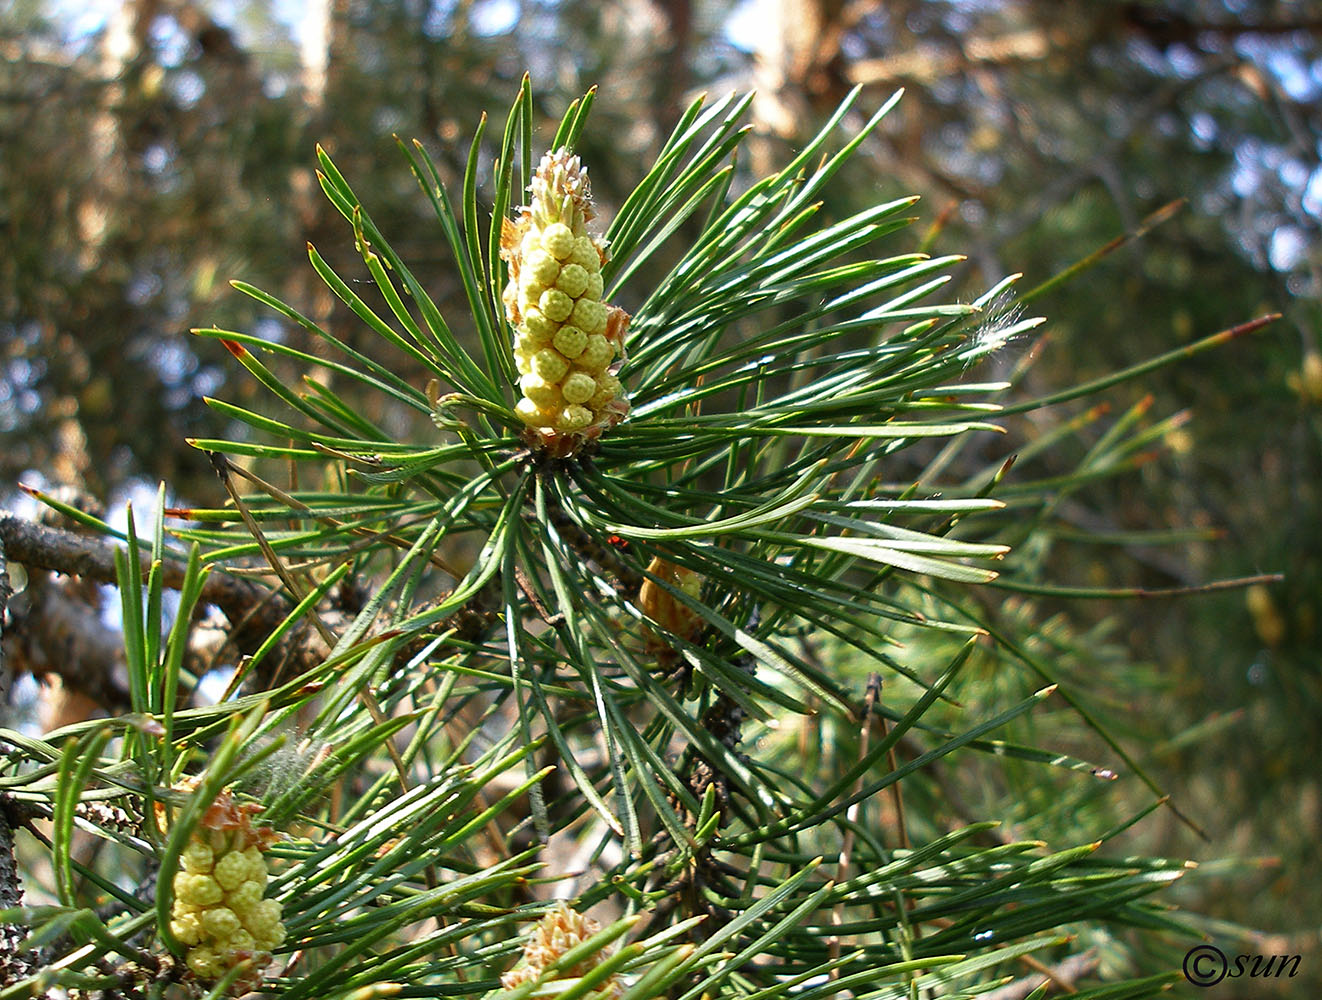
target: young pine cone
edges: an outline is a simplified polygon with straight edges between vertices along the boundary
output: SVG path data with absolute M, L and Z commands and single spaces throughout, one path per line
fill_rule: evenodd
M 502 296 L 508 319 L 516 330 L 514 349 L 522 396 L 514 411 L 541 445 L 559 456 L 569 455 L 624 417 L 630 408 L 623 387 L 615 374 L 629 318 L 621 309 L 604 304 L 601 268 L 609 258 L 605 242 L 588 234 L 586 225 L 593 217 L 588 178 L 578 159 L 563 149 L 544 155 L 531 184 L 531 204 L 519 210 L 517 222 L 504 221 L 501 253 L 509 267 L 510 278 Z
M 639 593 L 638 605 L 650 619 L 669 633 L 692 641 L 706 624 L 700 615 L 649 578 L 642 583 Z M 695 600 L 700 598 L 703 582 L 702 576 L 695 571 L 657 556 L 649 563 L 648 572 L 680 590 L 687 596 Z M 645 628 L 644 633 L 648 641 L 648 648 L 655 652 L 669 647 L 667 639 L 658 636 L 650 629 Z

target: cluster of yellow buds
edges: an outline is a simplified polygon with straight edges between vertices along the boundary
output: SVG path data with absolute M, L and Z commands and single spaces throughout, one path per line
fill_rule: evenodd
M 174 877 L 170 929 L 176 939 L 187 947 L 186 964 L 199 979 L 216 980 L 244 960 L 251 963 L 250 979 L 257 979 L 272 959 L 271 951 L 283 942 L 285 933 L 279 901 L 263 898 L 269 874 L 264 853 L 275 838 L 270 827 L 254 827 L 251 818 L 260 806 L 238 804 L 224 791 L 207 810 L 180 856 L 181 868 Z
M 587 940 L 600 931 L 601 927 L 596 921 L 579 913 L 561 901 L 555 908 L 538 922 L 529 934 L 524 949 L 522 961 L 513 969 L 501 976 L 502 985 L 507 989 L 512 989 L 524 983 L 541 978 L 550 966 L 569 950 Z M 570 968 L 557 970 L 548 978 L 555 981 L 564 981 L 582 978 L 600 963 L 602 956 L 597 954 Z M 616 975 L 611 975 L 598 988 L 598 992 L 617 997 L 623 993 L 624 985 Z
M 501 255 L 508 264 L 510 278 L 502 296 L 508 318 L 516 331 L 514 350 L 522 397 L 514 410 L 541 446 L 560 456 L 572 454 L 583 442 L 593 440 L 627 414 L 630 405 L 616 373 L 629 318 L 622 309 L 604 304 L 601 268 L 610 259 L 604 241 L 587 233 L 587 224 L 594 216 L 587 174 L 579 159 L 563 148 L 543 156 L 531 184 L 531 202 L 514 221 L 503 221 Z

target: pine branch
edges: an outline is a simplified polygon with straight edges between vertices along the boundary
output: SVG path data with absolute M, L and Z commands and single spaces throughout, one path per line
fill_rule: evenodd
M 114 547 L 98 539 L 62 529 L 40 525 L 3 511 L 0 515 L 0 541 L 10 559 L 31 569 L 40 569 L 83 578 L 100 583 L 115 583 Z M 254 609 L 258 609 L 257 620 L 249 623 L 254 633 L 260 632 L 264 639 L 288 613 L 288 605 L 280 598 L 272 599 L 268 589 L 224 573 L 212 573 L 204 584 L 200 600 L 218 606 L 232 623 L 243 621 Z M 167 557 L 162 560 L 162 582 L 166 588 L 178 590 L 184 581 L 185 564 Z M 143 555 L 142 561 L 144 572 L 150 567 L 150 556 Z
M 14 818 L 15 804 L 7 794 L 0 792 L 0 910 L 15 908 L 21 905 L 23 892 L 15 855 L 14 834 L 16 823 Z M 9 982 L 31 974 L 36 969 L 37 957 L 34 953 L 22 953 L 20 946 L 26 935 L 23 929 L 15 924 L 0 923 L 0 981 Z M 4 634 L 7 630 L 8 603 L 13 594 L 8 574 L 7 549 L 4 539 L 0 536 L 0 702 L 6 700 L 12 668 L 4 662 Z
M 18 803 L 5 793 L 0 792 L 0 910 L 16 908 L 22 905 L 23 889 L 17 866 L 14 845 L 14 832 L 25 820 Z M 34 973 L 40 965 L 40 955 L 35 951 L 23 951 L 20 946 L 27 936 L 25 929 L 16 924 L 0 923 L 0 983 L 14 982 Z M 3 595 L 3 576 L 0 576 L 0 595 Z
M 1057 686 L 1001 699 L 983 671 L 961 672 L 984 634 L 991 658 L 1012 660 L 1027 639 L 957 600 L 1016 563 L 993 490 L 1009 467 L 960 485 L 958 443 L 1002 428 L 988 420 L 1109 387 L 1115 378 L 1001 409 L 1012 382 L 968 383 L 965 372 L 1039 321 L 1003 308 L 1012 278 L 972 298 L 942 291 L 955 258 L 875 249 L 912 221 L 906 197 L 831 219 L 825 187 L 878 127 L 890 103 L 837 145 L 858 93 L 776 174 L 745 179 L 735 161 L 749 98 L 693 104 L 602 238 L 575 145 L 593 94 L 571 107 L 534 175 L 531 89 L 524 82 L 496 158 L 483 157 L 480 125 L 456 204 L 420 145 L 406 150 L 462 279 L 468 313 L 453 330 L 326 153 L 318 150 L 320 186 L 348 224 L 370 281 L 339 274 L 314 250 L 312 268 L 385 347 L 424 369 L 426 393 L 356 339 L 345 343 L 270 294 L 239 286 L 333 350 L 309 354 L 281 339 L 204 329 L 293 413 L 284 418 L 211 399 L 238 430 L 235 441 L 191 441 L 211 455 L 233 505 L 162 512 L 148 546 L 128 531 L 128 558 L 103 542 L 3 518 L 0 541 L 27 566 L 122 584 L 125 665 L 139 716 L 27 740 L 7 786 L 50 802 L 60 919 L 96 889 L 135 909 L 96 857 L 73 863 L 74 820 L 137 857 L 141 880 L 159 879 L 155 911 L 77 924 L 100 951 L 50 967 L 80 977 L 151 929 L 220 995 L 245 963 L 241 937 L 213 907 L 224 894 L 219 843 L 188 846 L 223 791 L 272 826 L 269 898 L 282 933 L 266 937 L 283 966 L 273 987 L 289 1000 L 339 1000 L 388 987 L 419 995 L 557 978 L 577 997 L 623 973 L 630 996 L 824 998 L 858 987 L 901 995 L 991 990 L 1010 962 L 1061 961 L 1066 924 L 1173 925 L 1146 897 L 1185 873 L 1177 862 L 1097 853 L 1114 832 L 1071 847 L 990 835 L 974 814 L 950 830 L 939 770 L 976 753 L 1070 777 L 1089 765 L 1022 736 Z M 219 605 L 248 664 L 218 704 L 180 708 L 177 695 L 198 602 Z M 628 914 L 598 934 L 563 908 L 556 912 L 576 943 L 552 957 L 520 945 L 518 928 L 573 865 L 601 875 L 572 901 L 574 915 L 598 905 Z M 1069 475 L 1015 486 L 1030 501 L 1119 472 L 1147 439 L 1123 422 Z M 109 795 L 144 820 L 137 835 L 74 805 Z M 815 714 L 826 747 L 795 753 L 780 724 Z M 166 555 L 164 516 L 189 518 L 173 535 L 195 545 L 187 567 Z M 324 362 L 336 380 L 285 384 L 285 370 Z M 890 794 L 900 835 L 888 836 L 868 802 Z M 499 163 L 489 214 L 477 195 L 482 162 Z M 533 202 L 509 222 L 518 159 Z M 298 677 L 276 685 L 280 653 L 298 654 Z M 247 468 L 289 467 L 288 491 Z M 665 247 L 687 222 L 705 219 L 687 247 Z M 261 554 L 267 567 L 204 573 Z M 412 424 L 381 418 L 393 407 L 411 408 Z M 162 588 L 181 593 L 172 627 Z M 638 304 L 629 331 L 615 297 Z M 869 677 L 862 715 L 849 691 Z M 1122 372 L 1139 376 L 1189 349 Z M 259 489 L 241 496 L 233 472 Z M 474 330 L 478 353 L 455 333 Z
M 127 711 L 132 703 L 124 679 L 124 653 L 121 633 L 101 622 L 97 609 L 87 603 L 77 588 L 65 586 L 68 581 L 31 576 L 26 590 L 10 602 L 11 625 L 3 644 L 12 658 L 9 667 L 15 671 L 22 670 L 36 676 L 57 675 L 67 688 L 85 696 L 109 713 Z

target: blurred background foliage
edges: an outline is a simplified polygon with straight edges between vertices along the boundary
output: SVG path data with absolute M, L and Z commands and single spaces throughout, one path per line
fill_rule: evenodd
M 1213 916 L 1288 936 L 1289 951 L 1322 956 L 1322 879 L 1314 862 L 1322 809 L 1316 762 L 1322 750 L 1322 670 L 1317 652 L 1322 576 L 1322 18 L 1305 0 L 1171 0 L 1125 3 L 1084 0 L 718 0 L 628 0 L 580 4 L 535 0 L 213 0 L 11 0 L 0 12 L 0 501 L 24 510 L 14 485 L 77 484 L 114 504 L 162 478 L 178 503 L 215 504 L 223 491 L 187 437 L 238 434 L 200 401 L 211 394 L 260 410 L 269 404 L 218 343 L 188 337 L 188 327 L 211 325 L 297 339 L 226 282 L 236 276 L 276 294 L 355 346 L 366 336 L 305 265 L 308 240 L 337 268 L 357 256 L 316 186 L 313 147 L 322 142 L 346 176 L 371 179 L 373 217 L 441 303 L 461 293 L 392 135 L 421 138 L 453 183 L 480 113 L 501 111 L 529 69 L 548 125 L 589 85 L 603 92 L 579 151 L 590 166 L 602 215 L 608 219 L 694 93 L 757 86 L 753 171 L 784 159 L 856 83 L 865 85 L 869 109 L 903 86 L 909 94 L 834 189 L 860 201 L 827 206 L 834 217 L 886 198 L 918 192 L 933 247 L 967 249 L 967 299 L 1012 270 L 1031 288 L 1182 198 L 1183 208 L 1032 304 L 1049 318 L 1044 339 L 1015 344 L 998 363 L 1008 371 L 1034 350 L 1033 392 L 1075 384 L 1271 310 L 1285 317 L 1268 331 L 1107 394 L 1113 418 L 1151 394 L 1154 418 L 1189 409 L 1191 418 L 1124 478 L 1058 499 L 1066 521 L 1115 544 L 1078 544 L 1063 532 L 1032 543 L 1046 580 L 1098 586 L 1176 587 L 1254 571 L 1283 571 L 1282 585 L 1183 599 L 1069 604 L 985 593 L 1006 620 L 1033 620 L 1042 654 L 1104 696 L 1106 711 L 1210 842 L 1159 810 L 1136 830 L 1142 849 L 1184 858 L 1278 858 L 1277 862 L 1191 882 L 1184 901 Z M 1069 823 L 1026 782 L 987 796 L 1020 804 L 1011 824 Z M 1007 420 L 1014 443 L 1050 434 L 1083 408 L 1061 407 Z M 1082 421 L 1050 461 L 1075 463 L 1103 432 Z M 996 677 L 962 696 L 997 700 Z M 1179 531 L 1172 546 L 1151 545 L 1150 531 Z

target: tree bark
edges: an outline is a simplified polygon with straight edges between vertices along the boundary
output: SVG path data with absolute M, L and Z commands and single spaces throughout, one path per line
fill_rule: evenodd
M 86 601 L 88 584 L 116 584 L 113 546 L 96 537 L 36 524 L 7 513 L 0 513 L 0 546 L 10 561 L 28 568 L 30 581 L 21 603 L 0 586 L 0 593 L 8 597 L 13 624 L 0 646 L 9 662 L 0 661 L 6 681 L 20 670 L 59 677 L 68 693 L 84 696 L 109 713 L 128 709 L 130 702 L 123 669 L 123 645 L 120 633 L 102 624 L 97 610 Z M 215 571 L 204 581 L 199 603 L 217 606 L 232 626 L 228 637 L 239 654 L 256 650 L 287 615 L 290 607 L 283 596 L 257 584 Z M 161 578 L 165 588 L 180 589 L 186 572 L 185 564 L 168 558 L 161 563 Z M 43 572 L 80 578 L 76 583 L 54 577 L 42 578 Z M 150 568 L 150 556 L 142 556 L 144 575 Z

